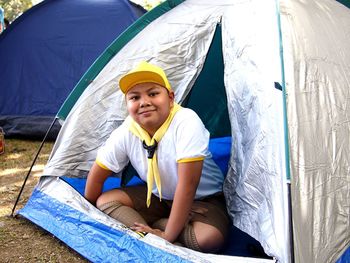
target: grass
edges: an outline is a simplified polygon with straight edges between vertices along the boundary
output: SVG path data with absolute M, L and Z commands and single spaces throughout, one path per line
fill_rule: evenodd
M 14 204 L 24 180 L 28 172 L 34 158 L 40 146 L 40 142 L 34 141 L 11 139 L 6 139 L 5 153 L 0 155 L 0 253 L 0 262 L 88 262 L 49 233 L 36 226 L 24 218 L 15 218 L 10 216 Z M 53 144 L 52 142 L 45 143 L 29 177 L 16 210 L 20 209 L 25 204 L 29 197 L 40 176 L 49 157 Z

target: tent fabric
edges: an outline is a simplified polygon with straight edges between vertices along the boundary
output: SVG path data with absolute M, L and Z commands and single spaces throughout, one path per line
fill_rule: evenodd
M 335 262 L 350 245 L 350 211 L 349 207 L 350 185 L 350 136 L 349 132 L 350 106 L 350 54 L 349 50 L 350 32 L 350 1 L 347 7 L 335 1 L 282 1 L 281 7 L 285 56 L 286 88 L 288 93 L 287 104 L 292 182 L 292 194 L 293 224 L 295 243 L 295 262 Z
M 284 151 L 285 147 L 284 142 L 282 107 L 282 93 L 274 87 L 274 82 L 281 82 L 281 77 L 279 48 L 280 42 L 278 32 L 276 1 L 261 1 L 259 2 L 244 2 L 237 4 L 232 9 L 226 9 L 225 17 L 222 17 L 223 31 L 223 47 L 225 70 L 225 82 L 233 138 L 232 157 L 224 189 L 228 204 L 228 209 L 236 226 L 260 241 L 267 254 L 275 256 L 279 260 L 284 262 L 289 260 L 288 215 L 286 207 L 287 197 Z M 236 26 L 244 24 L 244 27 Z
M 4 129 L 8 137 L 18 136 L 41 139 L 47 130 L 64 101 L 83 74 L 111 42 L 139 17 L 146 11 L 125 0 L 78 0 L 74 1 L 64 0 L 46 0 L 30 9 L 14 21 L 9 28 L 0 35 L 0 55 L 1 59 L 0 68 L 1 89 L 0 104 L 0 124 Z M 57 122 L 50 137 L 55 139 L 61 125 Z
M 113 224 L 102 214 L 70 187 L 61 188 L 62 182 L 58 177 L 85 178 L 95 159 L 96 152 L 113 130 L 121 124 L 127 115 L 123 95 L 118 86 L 119 78 L 142 60 L 146 60 L 164 68 L 175 91 L 176 101 L 181 104 L 188 102 L 188 96 L 201 92 L 203 96 L 209 96 L 207 90 L 224 87 L 232 139 L 230 160 L 224 187 L 224 191 L 233 224 L 260 242 L 266 253 L 280 262 L 291 262 L 291 254 L 289 220 L 292 215 L 295 262 L 335 262 L 349 246 L 349 210 L 348 199 L 350 195 L 349 152 L 349 52 L 346 46 L 349 36 L 349 9 L 343 4 L 329 0 L 279 0 L 257 0 L 241 1 L 219 0 L 167 1 L 144 17 L 139 20 L 107 49 L 101 57 L 84 76 L 94 76 L 72 92 L 76 101 L 70 101 L 65 120 L 39 184 L 36 189 L 106 225 Z M 144 242 L 186 259 L 222 262 L 220 255 L 202 254 L 189 250 L 181 250 L 148 234 L 146 239 L 134 239 L 134 243 Z M 216 36 L 221 37 L 221 51 L 212 57 L 222 55 L 223 73 L 212 72 L 213 79 L 222 74 L 217 86 L 211 82 L 199 87 L 197 81 L 202 78 L 201 74 L 210 74 L 207 65 L 212 54 L 208 54 L 216 42 Z M 291 201 L 292 211 L 288 210 L 286 178 L 290 167 L 292 197 Z M 224 258 L 229 261 L 236 260 L 235 256 Z M 277 90 L 280 85 L 284 91 Z
M 19 138 L 38 140 L 43 140 L 46 132 L 47 132 L 46 140 L 54 140 L 57 136 L 61 127 L 60 123 L 55 117 L 51 116 L 13 116 L 8 115 L 4 116 L 0 116 L 0 125 L 6 132 L 6 137 Z M 51 129 L 48 132 L 48 128 L 52 125 Z
M 282 93 L 273 87 L 275 82 L 280 82 L 280 63 L 276 3 L 272 1 L 262 3 L 258 1 L 233 3 L 229 1 L 221 1 L 213 3 L 209 1 L 185 1 L 149 24 L 123 47 L 102 70 L 78 99 L 65 121 L 44 172 L 45 175 L 58 176 L 68 175 L 74 177 L 85 177 L 94 161 L 97 149 L 107 138 L 113 129 L 120 125 L 127 115 L 122 92 L 118 88 L 118 79 L 141 60 L 150 61 L 164 68 L 174 89 L 176 101 L 182 104 L 202 70 L 218 24 L 222 23 L 222 37 L 225 68 L 224 79 L 227 97 L 230 102 L 228 106 L 234 143 L 225 191 L 234 223 L 239 228 L 245 231 L 261 243 L 266 253 L 282 261 L 287 261 L 289 257 L 288 246 L 288 216 L 286 212 L 286 202 L 284 162 L 284 150 L 282 116 Z M 259 31 L 269 33 L 269 38 L 262 33 L 257 39 L 252 38 L 258 25 Z M 250 24 L 249 33 L 244 33 L 243 28 L 235 26 L 240 23 Z M 230 75 L 241 66 L 246 65 L 243 75 Z M 253 48 L 243 56 L 239 56 L 247 45 L 247 39 Z M 257 59 L 260 63 L 255 66 L 247 62 Z M 261 121 L 257 121 L 261 116 L 263 111 L 265 118 Z M 251 184 L 247 181 L 253 179 L 257 182 Z M 242 145 L 249 149 L 245 154 Z M 251 78 L 251 83 L 245 83 L 247 78 Z M 266 162 L 264 156 L 272 156 Z M 235 34 L 243 34 L 241 39 Z M 173 32 L 166 35 L 162 32 Z M 192 16 L 195 9 L 196 16 Z M 252 19 L 258 23 L 251 23 Z M 257 20 L 256 13 L 260 14 Z M 237 208 L 239 213 L 234 213 Z

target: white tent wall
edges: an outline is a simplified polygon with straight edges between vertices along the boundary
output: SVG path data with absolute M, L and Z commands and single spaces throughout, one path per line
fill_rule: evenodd
M 150 61 L 164 68 L 175 91 L 176 100 L 181 103 L 193 85 L 203 66 L 217 24 L 222 22 L 223 52 L 225 64 L 225 82 L 233 139 L 230 167 L 225 186 L 225 194 L 234 224 L 261 242 L 266 253 L 276 258 L 281 262 L 289 262 L 290 258 L 289 236 L 285 174 L 282 93 L 274 88 L 274 82 L 281 82 L 281 73 L 276 2 L 272 0 L 237 1 L 223 0 L 218 1 L 188 0 L 174 8 L 151 23 L 134 38 L 112 59 L 83 93 L 68 116 L 61 130 L 43 175 L 81 177 L 85 177 L 95 158 L 97 149 L 109 135 L 126 117 L 124 97 L 118 87 L 118 79 L 142 60 Z
M 229 209 L 235 225 L 260 241 L 267 254 L 276 256 L 281 262 L 288 262 L 290 256 L 287 202 L 287 196 L 284 154 L 285 148 L 284 144 L 282 92 L 274 88 L 274 82 L 281 83 L 280 44 L 276 1 L 240 1 L 228 8 L 222 17 L 223 31 L 223 48 L 225 68 L 225 83 L 229 104 L 229 110 L 233 137 L 232 154 L 229 173 L 224 187 Z
M 295 262 L 335 262 L 350 245 L 350 211 L 349 207 L 350 193 L 350 53 L 349 45 L 350 41 L 350 9 L 335 1 L 327 0 L 308 1 L 294 0 L 282 0 L 281 6 L 282 26 L 285 62 L 288 122 L 289 131 L 292 189 L 292 203 L 295 252 Z

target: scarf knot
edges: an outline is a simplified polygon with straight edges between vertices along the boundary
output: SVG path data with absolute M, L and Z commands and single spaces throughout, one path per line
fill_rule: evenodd
M 152 159 L 157 148 L 158 144 L 156 140 L 153 141 L 155 142 L 151 145 L 147 145 L 145 140 L 143 140 L 143 148 L 147 150 L 148 157 L 147 155 L 147 157 L 148 159 Z

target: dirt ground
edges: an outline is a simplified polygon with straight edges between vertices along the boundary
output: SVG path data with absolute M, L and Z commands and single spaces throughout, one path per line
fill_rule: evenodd
M 88 261 L 50 234 L 22 217 L 15 218 L 10 216 L 14 204 L 24 180 L 28 172 L 36 153 L 40 146 L 40 142 L 34 141 L 11 139 L 5 139 L 5 153 L 0 155 L 0 255 L 0 262 L 9 262 L 13 263 L 20 262 L 60 262 L 64 263 L 71 262 L 88 262 Z M 24 206 L 39 178 L 53 146 L 53 142 L 47 142 L 44 146 L 29 177 L 16 209 L 16 211 Z

